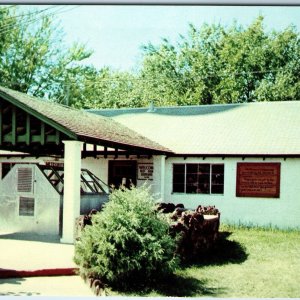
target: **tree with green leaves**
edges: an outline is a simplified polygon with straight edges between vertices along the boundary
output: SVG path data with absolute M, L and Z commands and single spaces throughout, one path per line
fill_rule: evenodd
M 151 44 L 144 47 L 145 54 L 140 76 L 146 79 L 144 86 L 146 90 L 150 90 L 158 105 L 163 104 L 187 105 L 194 104 L 234 103 L 238 102 L 295 100 L 300 99 L 300 34 L 291 26 L 282 31 L 266 32 L 263 25 L 263 17 L 259 16 L 249 27 L 245 28 L 236 24 L 227 28 L 220 25 L 204 25 L 199 29 L 190 24 L 188 36 L 181 36 L 181 40 L 175 46 L 165 39 L 158 47 Z
M 106 108 L 139 107 L 148 106 L 152 100 L 157 106 L 176 105 L 189 105 L 262 101 L 300 100 L 300 34 L 293 25 L 281 31 L 266 31 L 264 27 L 264 18 L 259 16 L 247 27 L 240 26 L 235 22 L 232 26 L 212 25 L 205 24 L 198 29 L 190 23 L 186 36 L 181 35 L 177 44 L 164 39 L 156 46 L 150 43 L 143 47 L 143 59 L 135 72 L 123 72 L 106 67 L 99 70 L 82 62 L 93 53 L 81 45 L 77 44 L 70 48 L 64 47 L 62 30 L 54 24 L 51 15 L 43 14 L 36 18 L 37 11 L 22 15 L 16 8 L 0 7 L 0 84 L 29 94 L 54 100 L 64 104 L 79 108 Z
M 72 106 L 79 108 L 109 108 L 132 107 L 136 107 L 141 106 L 139 95 L 135 95 L 138 86 L 136 86 L 138 78 L 137 76 L 128 72 L 113 71 L 107 67 L 97 70 L 96 68 L 86 67 L 83 72 L 73 72 L 66 83 L 69 88 L 68 94 L 70 99 L 73 99 Z
M 139 107 L 149 105 L 150 101 L 154 101 L 156 106 L 171 105 L 188 105 L 249 102 L 256 101 L 273 101 L 300 100 L 300 34 L 291 26 L 281 31 L 266 31 L 263 24 L 264 18 L 260 15 L 249 27 L 240 26 L 236 23 L 229 27 L 225 27 L 221 25 L 204 25 L 198 29 L 190 24 L 187 36 L 180 36 L 179 43 L 173 44 L 165 38 L 157 47 L 150 43 L 143 47 L 144 55 L 138 73 L 123 73 L 107 69 L 101 70 L 95 78 L 95 89 L 93 97 L 83 103 L 88 107 L 98 108 L 109 107 Z
M 149 187 L 143 186 L 138 188 L 132 187 L 129 189 L 124 188 L 115 190 L 110 194 L 109 201 L 105 205 L 102 211 L 92 216 L 92 226 L 86 226 L 82 232 L 80 240 L 75 243 L 75 255 L 74 260 L 79 266 L 82 277 L 87 278 L 91 277 L 95 279 L 100 279 L 103 283 L 115 288 L 122 289 L 129 289 L 135 286 L 145 286 L 171 275 L 179 267 L 179 257 L 175 254 L 176 246 L 176 239 L 172 238 L 169 233 L 169 222 L 166 216 L 155 211 L 155 200 L 151 194 Z
M 64 47 L 62 30 L 53 20 L 54 13 L 41 13 L 41 11 L 37 11 L 24 12 L 14 6 L 0 6 L 0 76 L 1 80 L 0 85 L 4 86 L 39 97 L 64 99 L 66 92 L 65 82 L 68 77 L 77 72 L 83 72 L 84 68 L 79 63 L 92 54 L 92 52 L 85 49 L 84 45 L 75 44 L 70 48 Z M 51 10 L 48 7 L 42 11 Z

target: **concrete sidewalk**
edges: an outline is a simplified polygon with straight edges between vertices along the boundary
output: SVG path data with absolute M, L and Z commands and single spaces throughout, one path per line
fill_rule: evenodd
M 83 281 L 81 277 L 77 276 L 56 276 L 46 277 L 36 277 L 14 278 L 0 279 L 0 296 L 58 296 L 63 297 L 67 296 L 76 297 L 91 297 L 95 296 L 92 291 L 87 284 Z
M 74 251 L 74 245 L 63 244 L 59 243 L 58 237 L 46 236 L 41 236 L 30 234 L 20 234 L 16 233 L 6 234 L 1 233 L 0 236 L 0 247 L 1 251 L 0 262 L 0 278 L 34 276 L 68 275 L 72 275 L 76 274 L 77 267 L 73 261 Z
M 6 233 L 0 232 L 0 247 L 1 251 L 0 260 L 0 296 L 94 296 L 93 292 L 80 276 L 76 275 L 77 267 L 73 261 L 74 251 L 74 245 L 63 244 L 59 243 L 59 238 L 51 236 L 41 236 L 32 234 L 18 233 Z

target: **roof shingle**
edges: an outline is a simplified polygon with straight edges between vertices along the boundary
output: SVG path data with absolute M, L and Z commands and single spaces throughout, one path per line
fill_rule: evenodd
M 0 86 L 0 97 L 9 101 L 13 101 L 17 105 L 25 110 L 37 113 L 37 115 L 52 121 L 52 124 L 59 126 L 64 129 L 71 135 L 76 136 L 78 140 L 91 141 L 101 144 L 101 141 L 114 143 L 117 146 L 124 146 L 125 150 L 128 146 L 148 150 L 160 152 L 170 152 L 170 150 L 158 144 L 139 134 L 135 131 L 126 127 L 126 125 L 119 123 L 108 117 L 92 114 L 85 111 L 75 109 L 49 101 L 43 100 L 15 91 Z

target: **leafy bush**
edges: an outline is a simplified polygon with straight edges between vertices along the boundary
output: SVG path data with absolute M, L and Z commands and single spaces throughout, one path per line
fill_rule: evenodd
M 75 245 L 75 261 L 80 267 L 80 272 L 83 277 L 88 277 L 99 278 L 105 283 L 115 287 L 127 288 L 135 284 L 149 282 L 171 273 L 175 270 L 178 265 L 178 258 L 174 255 L 176 247 L 176 240 L 169 235 L 169 225 L 165 216 L 154 211 L 155 203 L 153 198 L 150 193 L 149 188 L 145 187 L 119 190 L 114 190 L 110 196 L 110 201 L 106 204 L 101 212 L 96 214 L 92 218 L 93 226 L 86 226 L 83 231 L 80 239 Z

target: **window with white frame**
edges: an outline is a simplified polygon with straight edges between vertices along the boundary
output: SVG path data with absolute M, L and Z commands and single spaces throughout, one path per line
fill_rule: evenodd
M 210 194 L 224 194 L 224 164 L 199 164 L 191 163 L 183 164 L 177 163 L 179 164 L 173 164 L 173 193 L 187 193 Z

